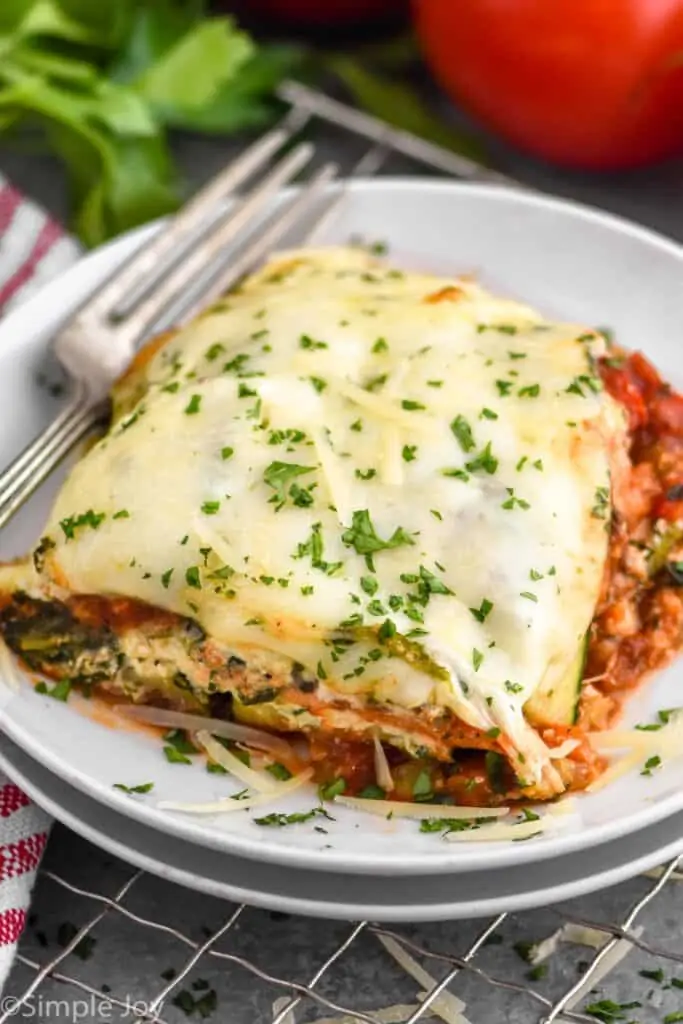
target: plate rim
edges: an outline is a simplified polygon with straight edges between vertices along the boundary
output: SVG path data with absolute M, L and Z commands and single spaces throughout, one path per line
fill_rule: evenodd
M 666 863 L 683 852 L 683 836 L 632 861 L 579 878 L 568 884 L 560 882 L 542 889 L 481 900 L 391 906 L 307 899 L 281 894 L 263 895 L 261 891 L 206 878 L 196 870 L 169 864 L 140 848 L 140 833 L 136 835 L 136 846 L 117 838 L 117 829 L 107 833 L 44 793 L 40 785 L 14 764 L 7 752 L 0 747 L 0 769 L 37 804 L 57 821 L 97 847 L 152 875 L 213 897 L 266 910 L 274 910 L 309 917 L 349 921 L 369 920 L 380 923 L 422 923 L 490 917 L 502 913 L 518 913 L 551 905 L 606 889 Z M 156 831 L 100 804 L 100 810 L 117 818 L 121 817 L 144 833 Z M 80 793 L 87 804 L 99 804 L 93 797 Z M 34 760 L 22 750 L 33 768 Z
M 199 831 L 192 822 L 150 806 L 134 806 L 124 797 L 40 747 L 36 747 L 27 731 L 9 719 L 5 707 L 0 709 L 0 726 L 25 752 L 90 797 L 141 824 L 198 844 L 252 859 L 325 871 L 334 868 L 348 873 L 401 875 L 421 873 L 438 874 L 500 867 L 508 863 L 529 863 L 556 857 L 638 831 L 683 809 L 683 790 L 664 796 L 648 807 L 641 807 L 632 813 L 573 834 L 565 834 L 516 850 L 512 859 L 507 844 L 485 844 L 485 849 L 431 855 L 426 859 L 415 854 L 403 855 L 387 863 L 380 854 L 352 855 L 348 852 L 307 850 L 281 845 L 267 840 L 258 842 L 236 833 Z M 683 263 L 683 246 L 655 230 L 581 202 L 501 185 L 398 176 L 379 179 L 356 179 L 328 187 L 328 193 L 343 188 L 351 193 L 379 191 L 457 193 L 499 202 L 513 202 L 532 209 L 548 208 L 632 237 L 657 248 Z M 79 279 L 86 265 L 94 275 L 100 263 L 107 263 L 118 250 L 131 250 L 161 227 L 161 220 L 124 234 L 88 254 L 50 282 L 6 317 L 0 325 L 0 346 L 7 355 L 27 344 L 25 333 L 32 320 L 32 309 L 59 293 L 66 279 Z M 282 195 L 293 194 L 297 189 L 287 189 Z

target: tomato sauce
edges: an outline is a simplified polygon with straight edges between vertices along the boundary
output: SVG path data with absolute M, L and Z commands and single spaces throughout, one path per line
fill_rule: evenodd
M 625 408 L 629 423 L 629 467 L 626 478 L 613 488 L 614 515 L 611 530 L 609 555 L 601 597 L 592 630 L 585 679 L 595 690 L 611 698 L 608 720 L 618 712 L 622 696 L 648 673 L 665 665 L 678 651 L 683 640 L 683 574 L 677 571 L 676 551 L 683 549 L 683 396 L 667 385 L 642 353 L 626 353 L 614 348 L 600 363 L 600 373 L 607 392 Z M 598 727 L 600 722 L 591 722 L 590 701 L 586 709 L 589 726 Z M 604 705 L 599 714 L 604 717 Z

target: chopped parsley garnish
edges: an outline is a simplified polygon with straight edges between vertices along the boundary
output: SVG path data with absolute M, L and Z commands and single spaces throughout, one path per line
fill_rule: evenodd
M 640 1002 L 635 1001 L 627 1003 L 617 1003 L 611 1000 L 600 1000 L 584 1007 L 584 1012 L 588 1015 L 594 1017 L 605 1024 L 612 1024 L 614 1022 L 627 1020 L 627 1015 L 622 1011 L 638 1008 L 642 1005 Z
M 467 421 L 462 415 L 457 415 L 450 425 L 451 430 L 458 441 L 461 448 L 465 453 L 469 452 L 476 447 L 471 428 Z
M 532 581 L 536 581 L 540 580 L 544 578 L 543 574 L 531 568 L 529 576 Z
M 368 480 L 374 478 L 377 474 L 377 470 L 373 468 L 369 468 L 365 470 L 357 469 L 355 471 L 355 477 L 362 480 Z
M 188 415 L 196 414 L 200 411 L 201 403 L 201 396 L 197 394 L 193 394 L 191 397 L 189 402 L 184 411 Z
M 362 420 L 358 419 L 350 425 L 350 429 L 356 432 L 362 432 Z
M 519 389 L 518 393 L 519 397 L 526 397 L 533 398 L 537 397 L 540 393 L 540 385 L 537 383 L 531 385 L 525 386 Z
M 518 498 L 514 493 L 514 489 L 508 487 L 507 490 L 509 497 L 502 503 L 501 507 L 506 510 L 511 510 L 517 507 L 527 511 L 530 507 L 529 502 L 523 499 Z
M 358 793 L 358 797 L 364 799 L 376 799 L 380 800 L 386 798 L 385 790 L 374 784 L 370 784 L 365 787 Z
M 427 818 L 421 820 L 419 832 L 424 833 L 433 833 L 437 832 L 445 834 L 452 832 L 458 832 L 471 830 L 479 827 L 476 820 L 468 819 L 444 818 Z
M 70 679 L 62 679 L 55 683 L 50 689 L 43 680 L 35 685 L 35 692 L 48 696 L 56 700 L 63 702 L 67 702 L 72 686 Z
M 542 459 L 538 458 L 540 459 L 535 460 L 533 463 L 534 468 L 540 471 L 543 471 L 543 464 Z
M 638 972 L 640 976 L 659 983 L 663 983 L 665 976 L 662 967 L 655 970 L 641 970 Z
M 243 371 L 244 366 L 250 357 L 248 354 L 243 353 L 239 353 L 231 360 L 223 365 L 223 372 L 233 372 L 239 374 Z
M 174 394 L 178 392 L 180 386 L 179 382 L 175 381 L 161 387 L 161 391 Z
M 459 469 L 445 469 L 441 471 L 441 476 L 448 477 L 458 479 L 466 483 L 469 479 L 469 474 L 465 470 Z
M 298 559 L 310 555 L 312 566 L 328 575 L 332 575 L 343 563 L 329 563 L 323 560 L 323 555 L 324 547 L 321 532 L 322 525 L 319 521 L 318 523 L 313 524 L 309 540 L 303 543 L 298 544 L 296 552 L 292 557 Z
M 170 584 L 174 569 L 170 568 L 163 573 L 161 577 L 161 582 L 164 589 L 168 589 Z
M 276 812 L 273 812 L 263 817 L 253 819 L 254 823 L 260 826 L 273 827 L 283 827 L 288 825 L 305 823 L 320 815 L 325 817 L 329 817 L 322 807 L 316 807 L 307 812 L 296 812 L 288 814 Z
M 580 375 L 572 379 L 570 385 L 564 390 L 568 393 L 576 394 L 582 397 L 587 397 L 584 388 L 593 393 L 598 393 L 603 389 L 599 378 L 588 375 Z
M 471 472 L 475 472 L 479 470 L 483 470 L 490 475 L 494 474 L 498 466 L 498 459 L 492 454 L 491 447 L 491 442 L 488 442 L 484 449 L 473 459 L 465 464 L 465 468 Z
M 484 655 L 480 651 L 473 647 L 472 656 L 472 661 L 475 672 L 478 671 L 484 659 Z
M 327 382 L 323 379 L 316 376 L 310 376 L 309 379 L 317 393 L 322 393 L 327 386 Z
M 276 762 L 265 767 L 266 769 L 272 776 L 280 781 L 285 781 L 292 778 L 292 773 L 281 763 Z
M 524 352 L 508 351 L 508 357 L 512 360 L 518 360 L 522 359 L 527 358 L 527 353 Z
M 314 472 L 314 467 L 308 467 L 274 460 L 265 470 L 263 476 L 264 481 L 267 485 L 275 490 L 275 494 L 268 501 L 276 505 L 276 512 L 281 509 L 289 496 L 295 505 L 301 506 L 312 503 L 312 497 L 309 491 L 304 491 L 292 482 L 295 478 Z M 302 494 L 308 494 L 311 500 L 302 499 Z
M 501 324 L 477 324 L 477 333 L 483 333 L 488 330 L 493 330 L 503 334 L 512 335 L 516 334 L 518 329 L 516 325 L 503 323 Z
M 654 755 L 647 759 L 643 769 L 640 774 L 647 777 L 651 776 L 654 770 L 658 769 L 661 765 L 661 757 Z
M 609 501 L 610 495 L 608 487 L 602 486 L 596 488 L 594 499 L 595 503 L 591 511 L 591 517 L 603 520 L 607 518 L 609 510 Z
M 443 380 L 428 380 L 427 385 L 434 388 L 439 388 L 443 386 L 444 382 Z
M 404 461 L 409 462 L 414 461 L 417 457 L 417 445 L 404 445 L 402 451 L 402 457 Z
M 360 585 L 363 591 L 370 596 L 374 596 L 379 587 L 379 584 L 375 577 L 371 576 L 364 576 L 360 578 Z
M 222 343 L 218 342 L 211 345 L 205 352 L 205 359 L 210 362 L 214 361 L 225 352 L 225 347 Z
M 181 729 L 174 729 L 166 733 L 163 738 L 165 743 L 181 754 L 188 755 L 196 754 L 199 752 L 197 747 L 188 739 L 186 733 Z
M 388 351 L 389 346 L 385 338 L 381 337 L 375 341 L 372 347 L 372 353 L 377 354 Z
M 479 419 L 498 420 L 498 414 L 494 411 L 489 408 L 485 407 L 481 411 Z
M 538 596 L 530 592 L 524 591 L 526 592 L 520 592 L 520 596 L 536 603 L 538 602 Z
M 152 781 L 147 783 L 132 786 L 128 786 L 124 784 L 118 783 L 113 784 L 113 788 L 129 794 L 145 794 L 151 791 L 155 785 Z
M 112 518 L 115 520 L 120 519 L 130 518 L 130 512 L 126 509 L 122 509 L 117 512 L 113 514 Z
M 372 377 L 364 386 L 365 390 L 373 393 L 381 388 L 386 382 L 389 376 L 385 373 Z
M 86 527 L 97 529 L 107 516 L 104 512 L 97 513 L 90 509 L 87 511 L 77 516 L 71 516 L 61 520 L 60 525 L 67 540 L 74 539 L 76 529 Z
M 486 598 L 484 598 L 481 603 L 479 609 L 473 608 L 468 608 L 473 616 L 478 622 L 483 623 L 486 619 L 494 606 L 492 602 Z
M 168 745 L 163 747 L 163 751 L 169 763 L 188 764 L 192 764 L 191 759 L 178 750 L 173 746 Z
M 220 501 L 214 500 L 208 500 L 203 503 L 201 507 L 202 512 L 207 515 L 214 515 L 218 513 L 220 509 Z
M 234 454 L 234 448 L 230 446 L 226 446 L 221 449 L 221 456 L 222 460 L 226 461 L 230 459 Z
M 416 411 L 423 410 L 427 407 L 425 405 L 417 401 L 408 399 L 403 399 L 401 402 L 401 406 L 404 410 L 409 411 Z
M 378 631 L 378 638 L 381 643 L 391 639 L 396 636 L 397 631 L 395 623 L 391 619 L 386 619 L 384 623 L 380 627 Z
M 513 694 L 517 694 L 523 691 L 523 687 L 521 684 L 512 682 L 510 680 L 506 680 L 504 685 L 507 692 Z
M 501 732 L 500 728 L 496 727 L 492 727 L 492 728 L 486 731 L 485 735 L 489 738 L 496 739 L 500 736 Z
M 186 571 L 185 575 L 186 583 L 191 587 L 197 589 L 201 589 L 201 585 L 199 569 L 197 566 L 190 566 Z
M 499 393 L 502 396 L 508 396 L 513 386 L 513 382 L 509 381 L 500 380 L 496 380 L 495 383 Z
M 327 349 L 328 347 L 327 343 L 313 339 L 309 335 L 303 334 L 300 337 L 300 348 L 307 350 L 316 350 Z
M 369 512 L 365 509 L 354 511 L 352 517 L 352 525 L 343 532 L 341 540 L 346 546 L 353 547 L 358 554 L 365 555 L 367 560 L 374 552 L 391 549 L 404 545 L 413 545 L 414 541 L 402 527 L 397 527 L 391 537 L 385 540 L 379 537 L 372 522 Z
M 346 781 L 342 776 L 330 782 L 322 784 L 318 787 L 318 794 L 320 799 L 329 801 L 333 800 L 336 796 L 341 795 L 346 791 Z
M 238 387 L 238 398 L 257 397 L 257 392 L 241 381 Z

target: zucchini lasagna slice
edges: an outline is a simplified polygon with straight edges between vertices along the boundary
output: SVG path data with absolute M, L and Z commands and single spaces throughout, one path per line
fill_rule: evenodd
M 30 559 L 0 569 L 0 627 L 6 643 L 33 670 L 133 702 L 226 718 L 276 732 L 305 734 L 319 781 L 343 777 L 349 793 L 374 783 L 378 745 L 396 798 L 444 794 L 477 805 L 518 798 L 547 799 L 589 783 L 599 769 L 580 722 L 585 657 L 598 601 L 607 599 L 612 501 L 630 472 L 628 410 L 604 389 L 599 371 L 608 346 L 600 332 L 547 321 L 531 308 L 491 295 L 476 283 L 392 269 L 360 249 L 295 251 L 275 259 L 190 325 L 150 344 L 113 391 L 111 427 L 70 472 Z

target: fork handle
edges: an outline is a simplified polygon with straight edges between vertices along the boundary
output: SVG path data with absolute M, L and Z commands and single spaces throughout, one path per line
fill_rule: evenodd
M 62 412 L 0 475 L 0 529 L 6 525 L 14 515 L 71 450 L 103 419 L 106 409 L 105 404 L 88 402 L 82 393 L 78 393 L 69 403 Z

